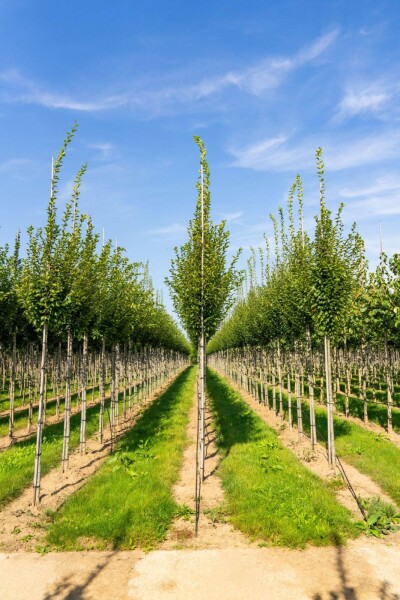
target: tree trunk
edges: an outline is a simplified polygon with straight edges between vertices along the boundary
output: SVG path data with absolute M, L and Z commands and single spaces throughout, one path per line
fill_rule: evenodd
M 72 348 L 73 344 L 72 333 L 69 331 L 67 335 L 67 352 L 66 375 L 65 400 L 64 413 L 64 427 L 63 438 L 62 461 L 62 473 L 69 468 L 69 451 L 70 429 L 71 403 L 71 381 L 72 359 Z
M 331 365 L 330 338 L 327 336 L 324 337 L 325 361 L 325 373 L 326 387 L 327 407 L 328 451 L 328 461 L 330 465 L 334 467 L 336 458 L 335 450 L 334 433 L 333 411 L 332 390 Z
M 45 324 L 43 328 L 42 339 L 42 350 L 40 376 L 39 404 L 37 430 L 36 446 L 34 470 L 33 491 L 34 491 L 33 498 L 33 504 L 34 506 L 40 502 L 41 461 L 42 450 L 43 428 L 44 403 L 45 393 L 45 388 L 47 356 L 48 324 Z
M 16 331 L 14 331 L 13 336 L 13 340 L 12 357 L 10 375 L 10 383 L 9 394 L 10 398 L 9 419 L 9 437 L 12 438 L 14 429 L 14 416 L 15 394 L 15 374 L 16 370 L 17 354 Z
M 100 361 L 99 384 L 100 403 L 99 424 L 99 442 L 103 443 L 104 422 L 105 400 L 105 345 L 105 340 L 103 337 L 102 343 L 101 356 Z
M 86 450 L 86 412 L 87 408 L 86 397 L 87 375 L 87 366 L 88 344 L 88 335 L 86 331 L 83 336 L 82 359 L 81 392 L 81 414 L 80 437 L 80 453 L 81 455 L 85 454 Z

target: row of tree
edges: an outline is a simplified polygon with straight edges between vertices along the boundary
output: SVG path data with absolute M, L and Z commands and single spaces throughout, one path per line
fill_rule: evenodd
M 277 376 L 282 386 L 282 372 L 280 354 L 284 348 L 293 351 L 292 363 L 296 365 L 306 364 L 311 390 L 314 385 L 312 352 L 322 349 L 325 366 L 326 397 L 328 412 L 328 440 L 329 460 L 333 463 L 335 458 L 333 424 L 332 364 L 331 347 L 345 349 L 355 348 L 365 351 L 367 347 L 382 345 L 385 358 L 384 372 L 388 373 L 388 352 L 391 344 L 398 344 L 400 329 L 400 255 L 395 255 L 390 261 L 382 251 L 380 263 L 374 272 L 368 272 L 364 243 L 355 226 L 346 234 L 342 217 L 343 205 L 340 205 L 335 217 L 327 207 L 325 197 L 324 167 L 321 148 L 315 152 L 320 191 L 320 205 L 313 236 L 305 231 L 303 213 L 303 191 L 301 179 L 298 175 L 288 195 L 287 210 L 279 209 L 278 217 L 271 215 L 274 228 L 274 252 L 271 252 L 267 238 L 265 251 L 261 250 L 258 258 L 254 250 L 248 263 L 247 278 L 247 293 L 242 292 L 234 308 L 208 346 L 209 353 L 228 348 L 259 346 L 272 348 L 276 356 Z M 391 404 L 391 383 L 388 375 L 388 412 Z
M 44 403 L 46 387 L 46 373 L 49 349 L 55 349 L 60 343 L 66 346 L 66 379 L 70 382 L 74 343 L 82 346 L 81 386 L 86 391 L 89 344 L 100 349 L 103 357 L 107 347 L 116 352 L 119 345 L 128 344 L 156 346 L 187 353 L 191 350 L 188 342 L 164 308 L 153 288 L 147 266 L 128 259 L 123 249 L 114 247 L 109 240 L 99 248 L 99 236 L 95 231 L 91 217 L 80 213 L 78 203 L 82 178 L 86 170 L 86 164 L 78 171 L 74 183 L 71 200 L 67 203 L 60 221 L 57 215 L 57 198 L 60 173 L 67 149 L 76 131 L 76 124 L 68 134 L 56 159 L 52 164 L 50 200 L 47 209 L 47 219 L 44 227 L 28 227 L 28 242 L 24 256 L 20 257 L 20 237 L 18 233 L 13 252 L 6 246 L 0 249 L 0 336 L 1 350 L 11 352 L 9 380 L 10 402 L 10 436 L 13 432 L 15 377 L 18 350 L 33 341 L 39 343 L 41 350 L 41 360 L 35 470 L 35 502 L 39 499 L 40 479 L 40 461 L 44 419 Z M 86 394 L 84 390 L 81 401 L 83 444 L 86 404 Z

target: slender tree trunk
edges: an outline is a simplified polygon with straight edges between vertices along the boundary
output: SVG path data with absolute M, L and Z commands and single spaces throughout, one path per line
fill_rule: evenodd
M 201 481 L 204 481 L 204 472 L 205 450 L 205 408 L 206 386 L 206 365 L 205 342 L 205 337 L 203 333 L 200 339 L 200 363 L 199 367 L 200 390 L 199 399 L 200 403 L 199 408 L 199 417 L 200 439 L 200 473 Z
M 86 397 L 87 375 L 87 366 L 88 344 L 88 335 L 86 331 L 83 336 L 82 359 L 81 397 L 81 414 L 80 437 L 80 453 L 81 455 L 85 454 L 86 450 L 86 416 L 87 406 Z
M 302 403 L 301 395 L 300 376 L 300 368 L 298 350 L 298 344 L 295 340 L 295 391 L 297 411 L 297 421 L 299 441 L 303 440 L 303 426 Z
M 335 450 L 334 431 L 333 410 L 332 391 L 331 368 L 330 338 L 327 336 L 324 337 L 325 357 L 325 373 L 326 385 L 327 407 L 328 442 L 328 461 L 330 465 L 334 467 L 336 458 Z
M 392 384 L 390 375 L 389 356 L 387 338 L 387 336 L 385 332 L 384 341 L 385 363 L 386 378 L 387 388 L 387 410 L 388 424 L 387 428 L 388 434 L 391 434 L 393 430 L 392 423 L 392 407 L 393 403 L 392 394 Z
M 38 416 L 36 446 L 34 470 L 33 491 L 33 502 L 34 506 L 40 502 L 41 463 L 42 448 L 43 430 L 44 401 L 45 395 L 45 388 L 47 356 L 48 324 L 45 324 L 43 328 L 42 339 L 42 351 L 40 375 L 39 407 Z
M 279 416 L 283 419 L 284 415 L 283 406 L 283 400 L 282 379 L 281 354 L 280 347 L 280 342 L 278 339 L 277 346 L 277 360 L 278 374 L 279 396 L 279 413 L 278 411 Z
M 15 400 L 15 378 L 17 358 L 17 353 L 16 330 L 13 333 L 13 342 L 12 355 L 10 375 L 10 382 L 9 395 L 10 399 L 9 420 L 9 437 L 12 438 L 14 430 L 14 422 Z
M 63 438 L 62 461 L 62 473 L 69 468 L 69 451 L 70 429 L 71 403 L 71 382 L 72 360 L 72 352 L 73 344 L 72 333 L 69 331 L 67 335 L 67 350 L 66 373 L 65 401 L 64 412 L 64 427 Z
M 315 415 L 314 385 L 313 353 L 312 348 L 311 333 L 308 325 L 306 329 L 307 351 L 307 362 L 309 394 L 310 427 L 311 441 L 312 449 L 314 449 L 317 442 L 316 420 Z
M 292 400 L 291 381 L 290 368 L 289 368 L 287 373 L 287 377 L 288 403 L 288 416 L 289 428 L 292 429 L 293 427 L 292 405 Z
M 100 361 L 99 384 L 100 403 L 99 424 L 99 442 L 103 444 L 104 426 L 105 399 L 105 340 L 103 337 L 102 343 L 101 356 Z
M 114 344 L 112 345 L 111 360 L 111 391 L 110 414 L 111 441 L 111 449 L 113 446 L 114 435 L 115 423 L 115 407 L 116 385 L 116 345 Z

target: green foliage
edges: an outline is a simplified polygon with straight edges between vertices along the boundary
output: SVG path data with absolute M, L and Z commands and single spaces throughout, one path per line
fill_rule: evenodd
M 322 151 L 319 147 L 317 151 L 317 169 L 320 186 L 320 212 L 315 218 L 316 224 L 312 239 L 304 229 L 303 216 L 303 190 L 301 178 L 297 175 L 288 195 L 286 217 L 283 208 L 278 208 L 279 220 L 271 214 L 275 244 L 275 260 L 271 265 L 268 241 L 264 257 L 261 251 L 261 282 L 257 284 L 255 252 L 249 261 L 248 270 L 249 289 L 246 294 L 237 300 L 231 315 L 209 343 L 208 353 L 231 347 L 281 344 L 293 349 L 295 341 L 307 340 L 312 335 L 313 344 L 319 344 L 324 335 L 332 337 L 337 344 L 347 340 L 359 342 L 359 333 L 364 327 L 368 313 L 366 285 L 367 277 L 364 243 L 354 227 L 346 237 L 342 218 L 342 204 L 334 220 L 325 202 L 324 166 L 322 159 Z M 298 221 L 296 225 L 294 204 L 296 198 L 298 209 Z
M 153 288 L 147 265 L 129 260 L 122 247 L 113 249 L 110 240 L 98 251 L 99 237 L 89 216 L 80 213 L 78 204 L 82 179 L 87 169 L 86 163 L 79 170 L 75 178 L 71 200 L 67 202 L 61 220 L 57 216 L 57 200 L 59 179 L 64 158 L 77 128 L 76 123 L 66 137 L 53 166 L 51 194 L 47 209 L 47 220 L 45 225 L 36 229 L 28 227 L 28 243 L 25 259 L 19 260 L 19 235 L 17 236 L 14 253 L 10 255 L 8 246 L 0 249 L 0 341 L 5 346 L 9 345 L 12 334 L 17 332 L 20 337 L 30 335 L 32 329 L 38 333 L 47 325 L 52 342 L 64 342 L 68 333 L 79 339 L 86 333 L 92 339 L 112 344 L 129 341 L 135 344 L 159 346 L 189 353 L 190 347 L 187 341 L 159 300 Z
M 61 226 L 57 223 L 56 212 L 57 185 L 59 180 L 59 175 L 67 148 L 77 128 L 75 124 L 66 137 L 54 164 L 52 176 L 52 188 L 50 200 L 47 209 L 47 221 L 44 228 L 39 228 L 35 231 L 33 227 L 28 227 L 28 235 L 29 239 L 26 257 L 23 261 L 21 275 L 17 288 L 18 297 L 28 320 L 38 332 L 46 325 L 58 324 L 61 317 L 63 284 L 62 276 L 63 236 L 61 236 Z
M 343 225 L 341 219 L 342 205 L 340 205 L 335 224 L 332 220 L 331 213 L 326 207 L 324 195 L 324 167 L 322 159 L 322 148 L 317 148 L 317 169 L 320 182 L 320 214 L 316 219 L 316 227 L 313 245 L 312 287 L 311 302 L 313 312 L 315 329 L 321 337 L 326 335 L 331 337 L 341 332 L 350 303 L 352 287 L 352 278 L 347 259 L 346 244 L 343 238 Z
M 376 496 L 371 498 L 361 499 L 361 503 L 367 514 L 367 518 L 366 521 L 358 521 L 357 526 L 365 533 L 377 537 L 381 537 L 388 534 L 400 530 L 400 514 L 393 504 L 385 502 L 380 497 Z
M 170 277 L 165 280 L 171 292 L 174 307 L 195 348 L 201 333 L 202 321 L 204 325 L 204 331 L 207 339 L 214 334 L 233 301 L 235 291 L 240 280 L 240 274 L 235 267 L 239 253 L 233 258 L 230 266 L 226 268 L 226 258 L 229 242 L 229 232 L 225 230 L 225 222 L 216 225 L 211 222 L 210 209 L 209 170 L 206 158 L 206 151 L 200 138 L 196 136 L 195 140 L 200 150 L 200 176 L 197 184 L 198 196 L 194 218 L 190 221 L 188 229 L 188 241 L 179 248 L 175 248 L 175 257 L 171 262 Z

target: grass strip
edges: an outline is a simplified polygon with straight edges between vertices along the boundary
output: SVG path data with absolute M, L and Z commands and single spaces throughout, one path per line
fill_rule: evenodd
M 36 441 L 36 430 L 29 437 L 18 441 L 13 445 L 0 452 L 0 507 L 21 494 L 25 488 L 33 482 L 34 461 Z M 57 423 L 45 425 L 43 437 L 41 473 L 45 474 L 61 463 L 61 457 L 64 426 L 63 415 Z M 87 405 L 86 437 L 87 441 L 98 430 L 99 420 L 100 403 L 93 405 Z M 71 453 L 79 445 L 81 416 L 80 410 L 70 417 L 70 439 L 69 448 Z M 109 427 L 109 412 L 110 398 L 105 398 L 104 431 Z M 123 390 L 119 393 L 118 412 L 120 416 L 123 412 Z M 135 396 L 132 392 L 132 402 L 135 403 Z M 49 415 L 47 409 L 45 415 Z M 91 396 L 87 395 L 90 401 Z
M 377 424 L 383 428 L 387 428 L 388 418 L 387 406 L 380 404 L 376 404 L 372 402 L 368 402 L 368 420 Z M 350 415 L 363 420 L 364 416 L 364 404 L 363 400 L 353 397 L 349 397 L 349 413 Z M 400 410 L 392 407 L 392 423 L 394 431 L 398 433 L 400 432 Z M 345 396 L 341 394 L 336 394 L 336 405 L 339 411 L 345 413 Z
M 334 427 L 336 452 L 338 456 L 368 476 L 374 481 L 400 506 L 400 478 L 398 474 L 400 469 L 400 449 L 387 439 L 384 434 L 377 434 L 368 430 L 363 427 L 338 416 L 334 416 Z M 315 406 L 317 434 L 318 440 L 324 444 L 327 437 L 327 410 L 321 406 Z M 303 427 L 304 431 L 310 433 L 309 408 L 308 402 L 302 401 Z M 296 403 L 292 396 L 292 410 L 293 422 L 297 425 L 297 416 Z M 286 414 L 288 409 L 287 393 L 283 391 L 283 403 Z M 272 399 L 272 387 L 268 391 L 271 403 Z
M 220 464 L 219 471 L 226 497 L 227 513 L 232 524 L 253 539 L 264 540 L 269 545 L 303 548 L 308 542 L 318 546 L 343 543 L 346 539 L 357 535 L 356 528 L 349 512 L 336 501 L 333 491 L 320 479 L 304 467 L 289 450 L 281 444 L 275 431 L 269 427 L 227 383 L 213 371 L 208 370 L 207 387 L 215 418 L 218 448 L 224 457 Z
M 187 440 L 186 430 L 189 410 L 193 400 L 196 368 L 189 368 L 182 373 L 169 388 L 150 405 L 131 430 L 123 436 L 114 454 L 99 470 L 84 487 L 70 497 L 56 514 L 48 532 L 48 542 L 58 550 L 92 549 L 125 549 L 137 547 L 149 549 L 164 539 L 177 509 L 171 489 L 178 478 L 184 450 Z
M 32 436 L 13 445 L 0 453 L 0 507 L 20 495 L 33 481 L 35 449 L 36 443 L 36 432 Z M 64 423 L 60 422 L 45 427 L 43 438 L 41 472 L 44 475 L 61 463 Z M 99 426 L 99 405 L 87 407 L 86 435 L 87 439 L 97 431 Z M 79 444 L 81 416 L 80 412 L 70 417 L 70 442 L 69 447 L 71 453 Z M 109 426 L 105 419 L 105 427 Z M 106 411 L 105 418 L 109 419 Z M 108 399 L 106 406 L 110 403 Z

